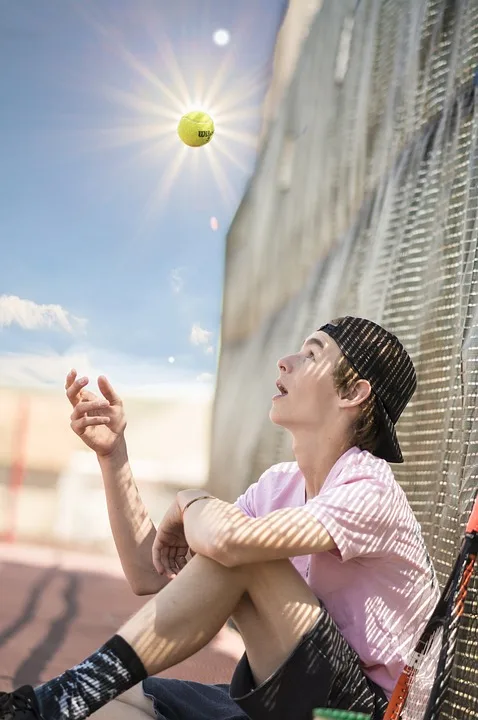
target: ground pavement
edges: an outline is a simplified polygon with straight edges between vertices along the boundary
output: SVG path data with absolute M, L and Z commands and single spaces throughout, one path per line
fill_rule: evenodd
M 53 549 L 5 543 L 0 543 L 0 690 L 7 690 L 25 683 L 34 685 L 54 676 L 83 659 L 110 637 L 128 617 L 148 599 L 134 596 L 123 577 L 119 562 L 114 558 L 82 554 Z M 243 651 L 242 641 L 236 632 L 225 627 L 208 646 L 189 659 L 162 674 L 163 676 L 197 680 L 203 682 L 229 682 L 236 663 Z

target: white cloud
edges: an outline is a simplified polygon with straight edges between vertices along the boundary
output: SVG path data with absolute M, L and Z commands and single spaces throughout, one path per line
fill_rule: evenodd
M 202 401 L 212 397 L 214 389 L 213 376 L 208 377 L 204 372 L 201 383 L 197 382 L 198 375 L 197 369 L 185 370 L 166 361 L 162 363 L 113 353 L 99 349 L 80 347 L 72 347 L 63 354 L 52 352 L 48 354 L 8 353 L 0 354 L 0 385 L 33 388 L 56 388 L 63 391 L 66 374 L 74 367 L 79 374 L 89 376 L 94 391 L 97 375 L 106 374 L 120 394 L 125 397 L 144 397 L 161 399 L 186 397 L 192 400 Z
M 72 334 L 84 330 L 87 322 L 85 319 L 74 316 L 58 304 L 38 304 L 30 300 L 11 295 L 0 295 L 0 328 L 7 327 L 15 324 L 26 330 L 52 329 L 59 330 Z
M 209 346 L 209 341 L 213 333 L 203 328 L 197 323 L 192 326 L 190 337 L 190 342 L 194 345 L 198 346 L 201 345 L 205 345 Z
M 180 293 L 184 286 L 184 279 L 182 274 L 184 269 L 179 267 L 172 270 L 170 274 L 170 280 L 171 286 L 173 293 L 178 294 Z

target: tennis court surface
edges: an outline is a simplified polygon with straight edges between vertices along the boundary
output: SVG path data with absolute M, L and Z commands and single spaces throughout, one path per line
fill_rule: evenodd
M 128 617 L 144 604 L 147 598 L 134 596 L 123 576 L 117 559 L 13 544 L 0 543 L 0 690 L 8 690 L 22 684 L 37 684 L 59 673 L 85 658 L 113 634 Z M 209 645 L 189 659 L 162 674 L 168 677 L 186 678 L 204 682 L 228 682 L 238 659 L 243 651 L 242 641 L 237 633 L 225 627 Z

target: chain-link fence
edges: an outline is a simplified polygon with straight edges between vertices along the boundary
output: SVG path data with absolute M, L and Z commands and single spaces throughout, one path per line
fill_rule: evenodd
M 451 567 L 478 482 L 478 215 L 478 123 L 473 78 L 478 59 L 478 0 L 325 0 L 307 39 L 293 82 L 260 158 L 257 170 L 231 228 L 227 248 L 221 355 L 213 429 L 211 489 L 231 501 L 271 463 L 290 457 L 289 437 L 267 420 L 279 356 L 299 347 L 305 336 L 331 317 L 348 313 L 370 317 L 397 333 L 413 356 L 419 379 L 418 391 L 398 427 L 406 463 L 395 470 L 421 523 L 442 583 Z M 478 717 L 478 583 L 475 577 L 466 611 L 450 697 L 442 717 L 464 720 Z

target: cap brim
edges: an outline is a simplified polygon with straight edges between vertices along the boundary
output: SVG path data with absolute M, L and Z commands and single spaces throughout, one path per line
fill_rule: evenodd
M 376 397 L 381 427 L 381 431 L 378 445 L 373 454 L 385 460 L 390 463 L 403 463 L 403 458 L 402 454 L 396 433 L 395 427 L 384 406 L 380 399 Z

